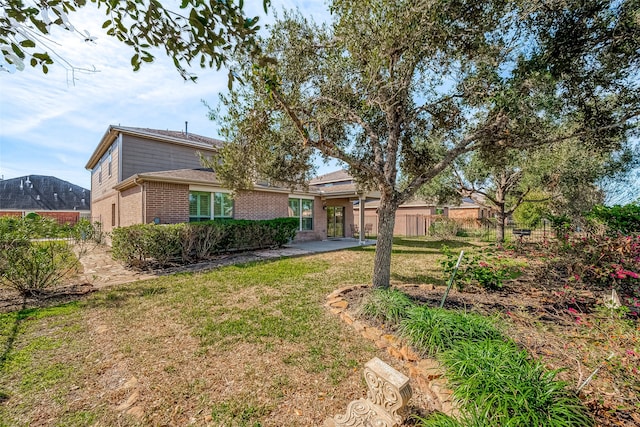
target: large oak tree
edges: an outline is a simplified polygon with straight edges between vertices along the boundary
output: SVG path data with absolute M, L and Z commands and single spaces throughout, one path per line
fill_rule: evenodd
M 314 156 L 339 160 L 363 187 L 380 191 L 378 235 L 372 286 L 389 287 L 392 238 L 396 209 L 461 156 L 474 151 L 490 154 L 509 148 L 526 148 L 564 140 L 599 142 L 598 135 L 627 133 L 638 117 L 638 49 L 639 43 L 638 1 L 553 0 L 544 2 L 496 0 L 487 1 L 461 0 L 408 1 L 404 0 L 334 0 L 330 6 L 332 22 L 319 25 L 295 12 L 285 13 L 262 43 L 263 56 L 238 58 L 238 69 L 247 84 L 224 97 L 221 117 L 229 144 L 221 153 L 223 162 L 214 164 L 221 177 L 234 188 L 247 188 L 260 177 L 291 183 L 303 181 L 312 173 Z M 559 130 L 553 124 L 561 122 L 574 124 Z

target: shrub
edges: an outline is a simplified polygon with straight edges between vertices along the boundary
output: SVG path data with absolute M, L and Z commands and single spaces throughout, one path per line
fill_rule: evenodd
M 460 228 L 458 223 L 454 219 L 443 217 L 439 218 L 432 223 L 429 228 L 429 234 L 434 237 L 444 240 L 449 239 L 456 236 Z
M 6 234 L 2 240 L 2 252 L 0 256 L 0 283 L 16 290 L 24 297 L 39 296 L 46 290 L 56 285 L 67 275 L 77 271 L 78 265 L 77 259 L 69 247 L 68 243 L 63 241 L 53 241 L 33 242 L 23 238 L 7 239 Z
M 166 225 L 159 226 L 154 224 L 138 224 L 133 226 L 116 228 L 112 233 L 112 254 L 114 258 L 121 261 L 130 266 L 142 268 L 153 262 L 162 266 L 166 266 L 172 261 L 176 262 L 182 258 L 184 237 L 183 230 L 186 224 Z
M 618 236 L 613 237 L 596 235 L 586 238 L 572 238 L 558 248 L 558 252 L 565 257 L 558 261 L 569 266 L 569 274 L 584 283 L 604 287 L 612 287 L 617 290 L 623 302 L 637 315 L 640 310 L 640 235 Z
M 595 219 L 604 223 L 612 234 L 622 233 L 623 234 L 640 233 L 640 205 L 636 204 L 628 204 L 623 206 L 617 205 L 609 207 L 600 205 L 593 208 L 586 217 L 591 219 Z
M 466 253 L 461 262 L 456 277 L 456 282 L 461 289 L 463 285 L 476 284 L 487 289 L 494 290 L 501 289 L 505 280 L 513 278 L 520 274 L 521 265 L 496 255 L 493 250 L 489 249 L 479 253 L 470 252 Z M 441 251 L 446 258 L 439 260 L 446 280 L 452 274 L 458 259 L 458 254 L 454 254 L 446 245 L 442 245 Z
M 548 214 L 547 217 L 551 224 L 552 229 L 556 232 L 556 237 L 562 241 L 566 241 L 571 230 L 572 222 L 569 216 L 564 214 L 556 216 L 554 215 Z
M 164 266 L 174 263 L 185 263 L 194 262 L 222 252 L 250 250 L 281 246 L 291 240 L 295 235 L 298 225 L 298 218 L 281 218 L 272 220 L 253 221 L 245 220 L 216 220 L 197 223 L 166 225 L 142 224 L 114 229 L 112 236 L 113 257 L 130 266 L 141 268 L 154 264 Z
M 82 218 L 71 228 L 70 232 L 71 236 L 78 242 L 93 241 L 97 243 L 102 243 L 103 239 L 102 226 L 100 222 L 96 222 L 92 223 L 88 219 Z

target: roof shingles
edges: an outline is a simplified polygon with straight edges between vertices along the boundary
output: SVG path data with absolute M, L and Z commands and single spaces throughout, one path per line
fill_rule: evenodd
M 0 180 L 0 210 L 58 210 L 63 211 L 80 210 L 84 211 L 90 209 L 90 191 L 81 187 L 52 176 L 30 175 L 11 179 Z

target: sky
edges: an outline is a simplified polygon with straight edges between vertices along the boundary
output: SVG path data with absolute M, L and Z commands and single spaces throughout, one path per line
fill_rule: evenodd
M 54 27 L 51 42 L 59 56 L 80 69 L 96 69 L 92 72 L 78 71 L 73 75 L 62 65 L 53 65 L 45 76 L 38 68 L 27 67 L 23 70 L 11 73 L 0 71 L 0 178 L 5 179 L 31 175 L 50 175 L 90 189 L 90 173 L 84 167 L 93 151 L 110 125 L 176 130 L 183 130 L 187 121 L 189 132 L 220 139 L 218 125 L 207 117 L 208 110 L 203 101 L 214 107 L 218 104 L 218 95 L 227 91 L 227 70 L 192 69 L 198 76 L 198 83 L 185 82 L 162 51 L 157 51 L 155 63 L 144 64 L 138 72 L 133 72 L 130 62 L 132 51 L 125 45 L 106 35 L 101 27 L 105 16 L 90 3 L 87 7 L 70 16 L 71 23 L 81 32 L 88 31 L 97 41 L 88 44 L 80 34 Z M 286 9 L 298 8 L 306 16 L 318 21 L 328 21 L 330 17 L 325 3 L 321 0 L 273 0 L 267 16 L 263 11 L 262 0 L 246 0 L 245 5 L 246 16 L 258 16 L 264 29 L 274 20 L 274 14 Z M 622 193 L 614 195 L 613 203 L 626 203 L 636 198 L 639 184 L 637 182 Z M 340 168 L 335 162 L 328 165 L 318 164 L 318 175 Z M 636 178 L 640 178 L 640 171 L 636 171 Z
M 52 33 L 55 52 L 75 67 L 96 70 L 92 72 L 77 71 L 73 77 L 63 65 L 51 65 L 48 75 L 27 65 L 23 71 L 0 72 L 0 178 L 7 179 L 30 175 L 50 175 L 90 189 L 90 173 L 84 167 L 93 151 L 110 125 L 176 130 L 183 130 L 187 120 L 189 133 L 218 138 L 218 125 L 207 118 L 208 110 L 203 101 L 214 107 L 218 102 L 218 94 L 227 90 L 227 70 L 197 69 L 198 83 L 185 82 L 163 52 L 158 52 L 153 63 L 143 65 L 139 71 L 133 72 L 130 62 L 132 50 L 107 34 L 100 28 L 105 16 L 90 3 L 87 7 L 70 16 L 71 23 L 81 32 L 87 31 L 96 38 L 95 43 L 88 43 L 78 34 L 55 27 Z M 261 0 L 245 1 L 244 9 L 247 16 L 259 16 L 262 27 L 273 21 L 274 12 L 297 7 L 302 13 L 319 21 L 328 19 L 327 8 L 322 1 L 273 0 L 269 13 L 265 16 Z M 322 174 L 339 168 L 336 164 L 319 165 L 318 172 Z

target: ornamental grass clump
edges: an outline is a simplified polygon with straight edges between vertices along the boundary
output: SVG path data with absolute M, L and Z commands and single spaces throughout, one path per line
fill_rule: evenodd
M 422 354 L 434 355 L 442 351 L 451 349 L 461 341 L 475 342 L 487 339 L 500 339 L 501 335 L 490 319 L 476 314 L 464 313 L 437 308 L 432 308 L 421 306 L 410 309 L 407 316 L 400 324 L 399 329 L 400 335 Z
M 376 289 L 369 294 L 363 303 L 360 310 L 360 315 L 372 319 L 388 324 L 396 325 L 406 318 L 408 311 L 416 305 L 409 296 L 396 289 Z
M 446 376 L 459 408 L 459 415 L 456 419 L 437 412 L 425 418 L 415 417 L 419 425 L 425 427 L 531 427 L 588 427 L 594 424 L 578 397 L 564 382 L 556 380 L 557 371 L 547 371 L 541 362 L 533 359 L 513 341 L 505 337 L 496 327 L 492 319 L 475 314 L 417 305 L 408 296 L 397 290 L 379 290 L 371 293 L 364 303 L 360 311 L 362 315 L 398 327 L 399 334 L 420 353 L 437 358 L 446 369 Z
M 438 355 L 438 359 L 446 366 L 448 380 L 454 391 L 453 395 L 462 405 L 463 418 L 483 420 L 485 426 L 512 426 L 516 427 L 543 426 L 565 427 L 574 426 L 587 427 L 593 425 L 593 421 L 575 393 L 568 389 L 566 383 L 554 379 L 559 371 L 547 371 L 540 362 L 531 358 L 525 350 L 520 350 L 514 342 L 496 339 L 488 339 L 481 341 L 461 341 L 450 349 Z

